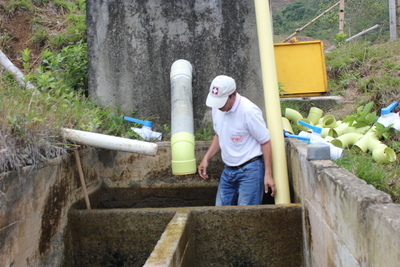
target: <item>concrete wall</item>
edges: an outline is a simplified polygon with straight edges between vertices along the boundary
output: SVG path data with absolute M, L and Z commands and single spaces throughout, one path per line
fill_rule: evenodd
M 169 209 L 157 210 L 144 209 L 140 210 L 124 209 L 114 209 L 112 210 L 93 210 L 89 211 L 85 210 L 72 210 L 70 214 L 68 231 L 66 243 L 66 260 L 64 266 L 91 266 L 95 267 L 100 266 L 143 266 L 163 232 L 167 225 L 174 215 L 174 211 Z
M 61 157 L 53 160 L 47 164 L 43 164 L 39 168 L 27 167 L 19 172 L 0 173 L 0 266 L 61 266 L 64 260 L 64 239 L 68 212 L 72 204 L 83 197 L 78 171 L 75 164 L 75 159 L 72 155 Z M 87 186 L 89 192 L 96 190 L 100 185 L 98 157 L 94 149 L 89 149 L 81 153 L 82 166 Z
M 284 206 L 211 207 L 195 207 L 175 209 L 127 209 L 81 211 L 73 210 L 70 214 L 70 228 L 67 254 L 70 254 L 66 266 L 174 266 L 179 267 L 228 266 L 302 266 L 301 206 L 297 204 Z
M 91 97 L 105 105 L 120 106 L 127 116 L 131 116 L 131 110 L 137 110 L 136 117 L 152 117 L 153 127 L 160 129 L 163 124 L 170 124 L 171 109 L 170 68 L 173 62 L 179 59 L 187 59 L 194 66 L 193 89 L 193 104 L 195 131 L 205 126 L 210 119 L 210 109 L 204 105 L 210 83 L 214 77 L 220 74 L 230 75 L 236 79 L 238 91 L 249 98 L 264 110 L 264 104 L 260 68 L 257 34 L 253 1 L 212 0 L 103 0 L 101 1 L 87 1 L 87 22 L 89 69 L 89 89 Z
M 74 203 L 81 203 L 84 209 L 83 194 L 74 155 L 73 154 L 57 158 L 46 164 L 41 165 L 37 168 L 27 167 L 19 172 L 0 173 L 0 266 L 62 266 L 64 260 L 66 228 L 68 220 L 68 212 Z M 190 179 L 192 186 L 216 186 L 219 173 L 221 169 L 219 156 L 211 164 L 210 181 L 204 181 L 196 175 L 173 178 L 170 167 L 171 157 L 170 146 L 168 142 L 161 142 L 157 155 L 153 157 L 129 153 L 95 149 L 87 149 L 79 152 L 88 192 L 91 193 L 90 200 L 95 207 L 95 194 L 103 184 L 111 188 L 115 187 L 148 186 L 160 187 L 168 185 L 180 187 L 190 184 Z M 200 159 L 204 154 L 208 146 L 207 142 L 198 142 L 196 148 L 196 158 Z M 195 176 L 198 183 L 193 182 Z
M 396 266 L 400 260 L 400 205 L 393 204 L 389 196 L 367 184 L 330 161 L 307 161 L 307 145 L 297 140 L 287 141 L 289 175 L 292 192 L 292 202 L 300 203 L 303 211 L 302 218 L 304 257 L 304 266 Z M 68 212 L 74 203 L 83 198 L 74 157 L 72 155 L 56 159 L 38 169 L 26 168 L 19 173 L 13 172 L 0 174 L 0 266 L 61 266 L 70 251 L 65 249 L 64 240 L 67 235 Z M 194 186 L 216 186 L 221 166 L 218 156 L 211 166 L 211 180 L 207 182 L 193 176 L 170 177 L 170 151 L 168 143 L 160 142 L 159 153 L 156 157 L 143 156 L 135 154 L 91 149 L 80 152 L 84 173 L 89 193 L 99 189 L 101 181 L 110 188 L 115 187 L 145 186 L 158 188 L 167 186 L 178 187 L 188 186 L 191 179 Z M 229 216 L 229 207 L 218 208 L 212 207 L 208 209 L 200 208 L 192 208 L 199 213 L 191 213 L 190 225 L 194 229 L 197 242 L 207 242 L 206 237 L 200 233 L 213 230 L 200 227 L 222 227 L 219 221 Z M 196 157 L 199 161 L 208 147 L 207 142 L 196 143 Z M 170 209 L 164 214 L 168 220 L 174 216 L 176 209 Z M 269 212 L 262 208 L 251 216 L 257 216 Z M 83 210 L 76 210 L 77 220 L 82 220 Z M 94 210 L 92 220 L 105 212 Z M 214 211 L 214 220 L 202 215 Z M 134 218 L 138 216 L 126 211 L 123 216 Z M 238 235 L 239 240 L 245 238 Z M 156 213 L 161 211 L 151 209 Z
M 286 143 L 288 163 L 293 190 L 293 199 L 303 205 L 303 225 L 305 266 L 343 266 L 347 267 L 356 266 L 397 266 L 400 261 L 400 205 L 394 204 L 388 195 L 361 180 L 342 168 L 340 168 L 330 160 L 320 161 L 307 161 L 307 145 L 297 139 Z

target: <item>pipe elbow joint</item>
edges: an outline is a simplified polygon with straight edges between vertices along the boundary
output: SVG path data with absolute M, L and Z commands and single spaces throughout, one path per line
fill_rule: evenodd
M 363 135 L 362 134 L 354 133 L 346 133 L 348 134 L 344 134 L 332 140 L 331 143 L 336 146 L 342 148 L 346 148 L 354 144 L 359 140 L 361 139 Z
M 374 160 L 375 161 L 379 163 L 385 163 L 383 164 L 391 163 L 396 161 L 396 153 L 390 148 L 384 144 L 378 144 L 372 151 L 372 156 Z

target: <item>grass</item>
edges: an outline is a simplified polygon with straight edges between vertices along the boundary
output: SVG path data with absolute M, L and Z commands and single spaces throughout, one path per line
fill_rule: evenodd
M 326 55 L 326 63 L 328 67 L 329 90 L 333 94 L 343 95 L 346 99 L 346 91 L 351 88 L 355 89 L 363 101 L 356 104 L 360 107 L 368 103 L 373 103 L 371 112 L 375 112 L 379 117 L 380 110 L 395 101 L 399 102 L 400 86 L 400 57 L 398 54 L 400 47 L 400 41 L 396 40 L 381 44 L 370 45 L 370 43 L 354 42 L 343 45 L 337 49 Z M 351 172 L 368 183 L 389 194 L 395 203 L 400 203 L 400 167 L 399 169 L 400 139 L 399 132 L 391 129 L 387 132 L 381 133 L 381 142 L 387 145 L 394 150 L 397 156 L 397 160 L 393 163 L 389 164 L 379 164 L 373 161 L 371 153 L 359 153 L 351 148 L 347 150 L 344 157 L 336 161 L 337 164 Z M 356 111 L 354 114 L 347 114 L 357 117 Z M 370 121 L 370 125 L 374 123 Z
M 374 162 L 370 154 L 361 154 L 351 149 L 347 149 L 345 152 L 343 157 L 335 161 L 336 164 L 346 169 L 358 177 L 366 181 L 367 183 L 372 185 L 379 190 L 383 191 L 389 194 L 392 198 L 395 203 L 400 203 L 400 185 L 399 181 L 400 173 L 400 168 L 398 162 L 396 162 L 389 164 L 379 164 Z
M 398 97 L 400 93 L 400 56 L 397 54 L 400 49 L 400 43 L 398 40 L 372 46 L 369 42 L 352 42 L 341 46 L 326 55 L 326 63 L 328 70 L 329 92 L 334 95 L 346 95 L 346 90 L 354 86 L 359 92 L 367 97 L 365 101 L 373 101 L 375 104 L 374 109 L 379 110 L 394 101 L 398 101 Z
M 117 126 L 111 127 L 114 122 L 123 117 L 122 112 L 117 112 L 108 108 L 95 105 L 80 93 L 72 90 L 63 91 L 58 88 L 49 88 L 37 90 L 33 89 L 23 89 L 12 81 L 10 77 L 6 75 L 0 81 L 0 170 L 5 171 L 17 169 L 22 166 L 39 163 L 68 152 L 74 145 L 66 143 L 60 135 L 61 128 L 71 126 L 76 129 L 94 132 L 108 132 L 114 135 L 130 137 L 127 125 L 118 120 Z

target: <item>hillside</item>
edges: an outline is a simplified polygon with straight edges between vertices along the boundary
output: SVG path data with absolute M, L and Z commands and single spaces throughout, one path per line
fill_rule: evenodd
M 270 2 L 272 10 L 274 11 L 275 10 L 279 10 L 286 6 L 287 5 L 295 2 L 298 0 L 271 0 Z

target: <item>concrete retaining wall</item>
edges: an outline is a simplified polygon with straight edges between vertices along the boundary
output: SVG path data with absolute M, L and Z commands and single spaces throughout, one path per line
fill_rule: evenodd
M 210 119 L 211 110 L 204 105 L 211 81 L 216 76 L 222 74 L 230 75 L 236 79 L 238 91 L 245 95 L 263 109 L 264 106 L 255 14 L 253 1 L 212 0 L 146 0 L 142 1 L 128 0 L 105 0 L 101 1 L 87 1 L 87 21 L 89 76 L 89 90 L 92 98 L 105 105 L 120 106 L 127 116 L 131 116 L 131 110 L 137 110 L 136 117 L 152 117 L 153 128 L 160 130 L 163 124 L 170 124 L 171 98 L 170 69 L 173 62 L 179 59 L 187 59 L 193 66 L 193 107 L 195 130 L 205 127 Z
M 76 167 L 74 154 L 57 158 L 47 164 L 43 164 L 39 168 L 27 167 L 20 172 L 0 173 L 0 266 L 61 266 L 64 260 L 64 239 L 67 222 L 67 215 L 72 204 L 83 197 L 78 171 Z M 95 149 L 89 149 L 80 153 L 83 171 L 89 193 L 100 187 L 99 162 Z
M 306 156 L 306 145 L 298 140 L 287 141 L 289 174 L 292 192 L 292 202 L 301 203 L 302 215 L 299 205 L 295 204 L 288 208 L 293 211 L 290 216 L 299 217 L 293 224 L 303 228 L 303 250 L 304 266 L 396 266 L 400 259 L 400 205 L 392 203 L 389 196 L 375 189 L 330 161 L 307 161 Z M 26 168 L 19 173 L 13 172 L 0 174 L 0 266 L 65 266 L 65 256 L 70 257 L 74 250 L 65 249 L 73 236 L 67 231 L 68 213 L 73 204 L 83 197 L 74 157 L 72 155 L 56 159 L 38 169 Z M 191 179 L 194 187 L 216 186 L 221 166 L 219 157 L 211 165 L 211 181 L 204 181 L 193 176 L 171 177 L 168 165 L 170 161 L 170 151 L 168 142 L 161 142 L 159 149 L 160 153 L 154 157 L 110 151 L 90 149 L 80 152 L 84 174 L 89 192 L 96 192 L 102 184 L 110 188 L 139 186 L 160 188 L 169 186 L 177 188 L 188 186 Z M 261 224 L 273 223 L 276 228 L 281 221 L 272 219 L 271 210 L 285 208 L 272 206 L 259 206 L 242 211 L 240 207 L 193 207 L 187 217 L 187 226 L 198 244 L 207 243 L 210 238 L 221 230 L 227 238 L 231 235 L 221 222 L 225 221 L 233 223 L 232 214 L 239 216 L 237 221 L 240 225 L 240 213 L 247 212 L 254 218 L 254 223 L 261 219 Z M 171 220 L 179 209 L 168 208 L 163 211 L 159 209 L 148 209 L 166 220 L 154 234 L 161 237 L 167 225 L 175 220 Z M 91 216 L 102 216 L 111 210 L 75 210 L 76 220 L 83 220 L 83 226 Z M 196 157 L 199 162 L 208 147 L 208 142 L 198 142 L 196 146 Z M 209 251 L 201 251 L 205 262 L 211 262 L 222 256 L 211 255 Z M 126 210 L 121 213 L 128 220 L 141 220 L 130 211 Z M 236 238 L 245 240 L 247 228 L 243 228 Z M 270 229 L 276 234 L 286 230 L 287 227 Z M 153 238 L 152 245 L 156 245 L 158 238 Z M 252 247 L 257 247 L 258 243 L 248 243 Z M 207 249 L 200 246 L 195 251 Z M 151 249 L 147 249 L 146 254 L 151 255 Z M 234 237 L 225 241 L 234 242 Z M 93 230 L 87 225 L 87 232 Z M 109 234 L 106 230 L 98 233 Z M 93 214 L 86 218 L 83 214 Z M 255 224 L 249 228 L 257 228 Z M 294 233 L 286 233 L 289 237 Z M 214 214 L 210 218 L 207 214 Z M 234 261 L 239 259 L 228 258 Z
M 330 160 L 320 161 L 307 161 L 307 145 L 299 140 L 292 140 L 286 143 L 288 152 L 287 157 L 293 191 L 293 199 L 302 204 L 303 210 L 303 225 L 305 266 L 381 266 L 397 266 L 400 261 L 400 205 L 392 203 L 391 198 L 386 194 L 361 180 L 342 168 L 340 168 Z

